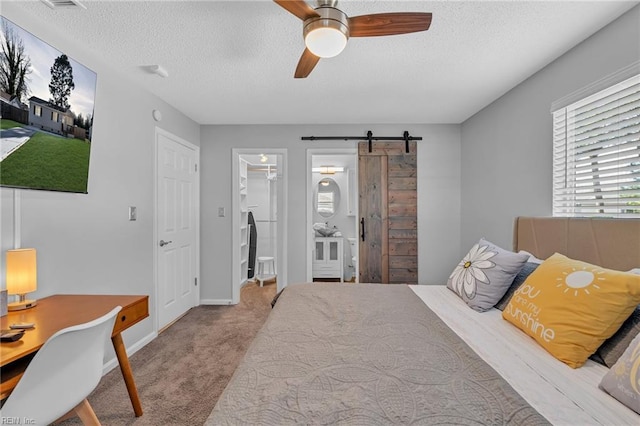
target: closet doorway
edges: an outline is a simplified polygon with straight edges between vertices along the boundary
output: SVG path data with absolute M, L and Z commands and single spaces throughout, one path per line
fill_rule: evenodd
M 285 167 L 286 161 L 286 150 L 234 149 L 232 153 L 233 159 L 232 175 L 233 211 L 232 225 L 233 229 L 233 242 L 232 303 L 239 303 L 240 288 L 248 282 L 257 282 L 262 285 L 276 282 L 278 292 L 286 283 L 286 196 L 287 191 Z
M 358 215 L 357 152 L 355 148 L 337 148 L 333 149 L 308 149 L 307 154 L 307 243 L 307 281 L 329 281 L 358 282 L 358 236 L 357 219 Z

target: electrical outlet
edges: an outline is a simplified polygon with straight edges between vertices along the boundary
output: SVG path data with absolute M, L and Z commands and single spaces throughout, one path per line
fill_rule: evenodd
M 129 209 L 129 221 L 136 221 L 137 219 L 137 208 L 134 206 L 130 206 Z
M 218 217 L 225 217 L 225 208 L 223 207 L 219 207 L 218 210 Z

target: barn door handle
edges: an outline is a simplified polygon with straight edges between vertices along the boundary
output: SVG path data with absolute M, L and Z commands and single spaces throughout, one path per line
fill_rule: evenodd
M 361 238 L 364 243 L 365 240 L 365 220 L 363 216 L 360 221 L 361 227 Z

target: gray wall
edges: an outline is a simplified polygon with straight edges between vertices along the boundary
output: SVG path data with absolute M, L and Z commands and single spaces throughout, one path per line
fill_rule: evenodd
M 88 187 L 88 194 L 75 194 L 2 188 L 2 222 L 1 253 L 13 247 L 14 234 L 18 231 L 23 247 L 35 247 L 38 251 L 38 291 L 32 295 L 39 298 L 58 293 L 117 294 L 154 294 L 153 269 L 154 132 L 156 123 L 151 116 L 152 109 L 162 110 L 163 118 L 160 127 L 198 145 L 200 141 L 200 126 L 154 96 L 127 81 L 126 76 L 118 75 L 80 44 L 46 30 L 47 26 L 22 12 L 10 2 L 3 2 L 1 14 L 85 65 L 97 73 L 97 90 Z M 155 300 L 151 299 L 151 317 L 123 333 L 127 346 L 153 336 L 155 317 Z M 13 218 L 14 191 L 19 192 L 21 226 L 15 230 Z M 138 206 L 138 221 L 128 221 L 128 206 Z M 4 268 L 0 274 L 6 288 Z
M 548 216 L 552 214 L 552 117 L 549 110 L 553 101 L 584 87 L 640 59 L 640 6 L 637 6 L 568 52 L 463 123 L 462 128 L 462 191 L 461 256 L 482 236 L 509 250 L 512 245 L 512 231 L 514 218 L 519 215 Z
M 460 129 L 458 125 L 433 125 L 419 124 L 397 125 L 272 125 L 202 126 L 201 147 L 201 299 L 231 300 L 232 254 L 230 248 L 232 236 L 232 214 L 217 218 L 217 207 L 224 207 L 232 213 L 232 197 L 230 184 L 232 148 L 280 148 L 288 150 L 288 162 L 285 166 L 288 177 L 288 283 L 306 282 L 306 230 L 307 199 L 307 163 L 306 150 L 316 148 L 353 148 L 357 142 L 332 141 L 318 142 L 301 141 L 300 136 L 364 135 L 368 129 L 378 136 L 401 135 L 406 129 L 414 136 L 421 136 L 425 139 L 418 143 L 418 164 L 419 282 L 423 284 L 443 284 L 456 263 L 459 251 L 460 195 Z

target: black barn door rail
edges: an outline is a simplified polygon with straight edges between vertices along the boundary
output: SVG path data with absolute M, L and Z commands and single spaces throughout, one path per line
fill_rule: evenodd
M 422 137 L 418 137 L 410 136 L 408 131 L 404 131 L 403 137 L 374 137 L 372 131 L 368 130 L 366 136 L 305 136 L 301 137 L 301 140 L 317 141 L 324 140 L 365 140 L 369 142 L 369 152 L 372 152 L 372 141 L 405 141 L 405 152 L 409 154 L 409 141 L 414 141 L 422 140 Z

